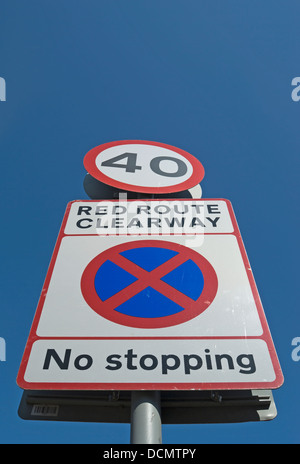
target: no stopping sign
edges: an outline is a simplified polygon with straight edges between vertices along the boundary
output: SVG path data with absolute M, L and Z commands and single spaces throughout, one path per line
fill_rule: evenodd
M 113 322 L 130 327 L 151 328 L 167 327 L 183 323 L 197 316 L 207 309 L 215 297 L 218 286 L 218 281 L 214 268 L 204 257 L 195 251 L 182 245 L 164 241 L 154 240 L 142 240 L 121 244 L 109 249 L 94 258 L 84 270 L 81 281 L 81 289 L 83 296 L 90 307 L 98 314 Z
M 187 152 L 173 146 L 156 142 L 132 140 L 126 140 L 107 143 L 93 148 L 85 155 L 84 161 L 84 165 L 86 169 L 93 177 L 102 182 L 122 190 L 126 190 L 144 193 L 153 193 L 162 194 L 182 191 L 193 187 L 199 183 L 204 177 L 204 169 L 199 160 Z

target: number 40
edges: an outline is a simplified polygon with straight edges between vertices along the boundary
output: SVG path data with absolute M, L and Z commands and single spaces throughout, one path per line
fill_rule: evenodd
M 150 163 L 150 167 L 153 172 L 159 175 L 167 177 L 180 177 L 186 174 L 187 170 L 187 165 L 181 160 L 173 157 L 165 156 L 157 156 L 152 159 Z M 120 155 L 114 157 L 102 162 L 101 165 L 107 167 L 121 168 L 125 169 L 129 173 L 135 173 L 136 170 L 141 170 L 142 166 L 137 165 L 137 153 L 126 152 Z M 176 172 L 167 172 L 162 170 L 160 163 L 163 161 L 171 161 L 175 162 L 177 168 Z M 124 159 L 128 161 L 124 164 L 118 163 L 120 161 Z

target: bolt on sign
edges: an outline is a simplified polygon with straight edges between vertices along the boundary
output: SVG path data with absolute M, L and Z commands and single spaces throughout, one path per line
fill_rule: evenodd
M 142 199 L 129 201 L 79 200 L 68 204 L 46 278 L 18 374 L 18 385 L 24 389 L 35 390 L 180 390 L 269 389 L 278 388 L 284 381 L 258 292 L 231 204 L 227 199 L 148 200 Z M 110 169 L 126 170 L 115 166 L 124 160 L 119 157 L 126 155 L 127 176 L 145 168 L 138 156 L 130 159 L 129 153 L 137 153 L 132 146 L 127 146 L 126 151 L 109 153 L 99 164 Z M 158 176 L 164 171 L 187 175 L 183 165 L 176 161 L 172 169 L 161 159 L 153 162 L 145 156 L 148 164 Z M 156 153 L 154 158 L 174 156 Z M 132 178 L 132 183 L 138 184 L 140 180 Z

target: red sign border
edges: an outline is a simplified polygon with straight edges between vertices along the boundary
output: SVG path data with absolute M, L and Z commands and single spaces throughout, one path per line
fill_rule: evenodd
M 234 235 L 237 239 L 241 254 L 252 291 L 263 331 L 263 335 L 256 337 L 239 337 L 235 336 L 223 337 L 107 337 L 39 337 L 37 334 L 37 329 L 53 271 L 59 250 L 62 238 L 69 235 L 64 234 L 65 228 L 72 204 L 77 202 L 98 203 L 102 200 L 75 200 L 68 203 L 53 253 L 33 321 L 24 352 L 17 377 L 17 382 L 18 386 L 25 390 L 234 390 L 257 389 L 277 389 L 283 384 L 284 379 L 275 348 L 253 275 L 231 203 L 229 200 L 221 198 L 204 198 L 197 200 L 202 202 L 213 201 L 222 201 L 226 202 L 234 230 L 227 235 Z M 192 339 L 199 340 L 215 338 L 222 339 L 260 339 L 266 342 L 272 363 L 275 375 L 275 380 L 271 382 L 238 382 L 212 383 L 178 382 L 162 383 L 158 382 L 152 383 L 147 382 L 129 383 L 124 383 L 120 382 L 114 383 L 83 383 L 63 382 L 59 383 L 51 382 L 27 382 L 25 379 L 25 373 L 33 345 L 35 341 L 47 338 L 53 340 L 65 339 L 119 340 L 119 339 L 130 340 L 135 339 L 152 340 L 163 339 L 167 340 L 174 339 Z M 166 199 L 169 201 L 179 201 L 176 199 Z M 191 199 L 181 199 L 181 201 L 190 201 Z M 158 201 L 156 200 L 145 200 L 141 199 L 141 201 Z M 119 200 L 109 200 L 117 202 Z
M 195 157 L 186 151 L 170 145 L 158 142 L 139 140 L 121 140 L 102 144 L 93 148 L 86 153 L 83 163 L 85 168 L 92 177 L 104 183 L 122 190 L 142 193 L 165 194 L 183 191 L 193 187 L 202 181 L 205 173 L 204 168 L 200 161 Z M 135 144 L 150 145 L 168 149 L 180 154 L 190 162 L 193 168 L 193 172 L 190 178 L 183 182 L 172 186 L 162 187 L 152 187 L 138 186 L 121 182 L 111 178 L 100 171 L 96 165 L 96 159 L 101 152 L 109 148 L 121 145 L 126 145 L 129 144 Z

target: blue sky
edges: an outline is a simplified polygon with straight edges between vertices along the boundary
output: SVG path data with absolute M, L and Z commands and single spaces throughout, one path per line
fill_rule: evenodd
M 300 75 L 299 52 L 299 2 L 295 0 L 261 1 L 158 0 L 146 1 L 97 0 L 21 1 L 2 0 L 0 8 L 0 76 L 6 80 L 6 102 L 0 102 L 1 201 L 1 293 L 0 336 L 6 340 L 7 358 L 0 365 L 0 443 L 129 443 L 129 425 L 31 422 L 21 420 L 17 415 L 21 392 L 15 381 L 23 351 L 65 208 L 69 201 L 88 198 L 83 188 L 84 175 L 83 156 L 92 147 L 109 141 L 129 139 L 152 140 L 177 146 L 196 156 L 203 163 L 206 173 L 202 185 L 204 198 L 229 198 L 234 208 L 284 374 L 286 383 L 274 394 L 279 416 L 272 422 L 229 425 L 181 425 L 163 426 L 163 443 L 299 443 L 298 432 L 300 364 L 291 360 L 292 338 L 300 336 L 300 322 L 298 296 L 299 164 L 299 137 L 300 103 L 291 99 L 291 79 Z

